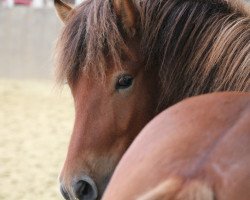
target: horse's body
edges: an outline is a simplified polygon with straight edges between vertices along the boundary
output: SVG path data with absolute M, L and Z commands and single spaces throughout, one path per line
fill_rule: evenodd
M 238 93 L 217 93 L 191 98 L 180 103 L 166 110 L 149 123 L 132 144 L 123 157 L 116 169 L 105 194 L 103 200 L 185 200 L 249 200 L 250 194 L 250 94 Z
M 218 91 L 250 91 L 250 10 L 242 1 L 226 0 L 87 0 L 74 9 L 59 0 L 54 0 L 60 18 L 64 21 L 65 26 L 58 42 L 57 57 L 58 78 L 61 83 L 66 79 L 71 89 L 75 104 L 75 123 L 66 160 L 60 176 L 61 190 L 65 198 L 93 199 L 100 198 L 118 162 L 131 143 L 145 125 L 156 115 L 170 106 L 187 97 Z

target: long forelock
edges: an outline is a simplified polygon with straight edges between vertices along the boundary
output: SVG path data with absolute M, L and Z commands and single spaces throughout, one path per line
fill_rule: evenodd
M 107 58 L 111 59 L 114 67 L 121 68 L 122 66 L 122 62 L 121 57 L 122 53 L 127 51 L 127 47 L 123 38 L 117 25 L 117 20 L 111 4 L 109 0 L 89 0 L 84 2 L 76 8 L 73 11 L 58 40 L 56 52 L 56 73 L 58 82 L 62 83 L 65 79 L 76 80 L 78 75 L 83 71 L 86 73 L 91 74 L 97 77 L 104 77 L 107 69 L 110 67 Z

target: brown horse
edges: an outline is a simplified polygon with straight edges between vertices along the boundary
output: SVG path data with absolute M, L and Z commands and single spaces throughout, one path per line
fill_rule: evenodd
M 57 46 L 57 72 L 59 82 L 67 81 L 71 89 L 75 104 L 75 123 L 65 163 L 60 176 L 61 190 L 65 198 L 93 199 L 100 198 L 116 166 L 123 154 L 140 131 L 151 119 L 166 108 L 187 97 L 217 91 L 250 91 L 250 10 L 241 1 L 229 0 L 111 0 L 87 0 L 74 9 L 59 0 L 55 0 L 55 4 L 58 14 L 65 24 Z
M 116 169 L 105 194 L 103 200 L 211 200 L 250 200 L 250 93 L 215 93 L 191 98 L 180 103 L 168 109 L 151 121 L 135 140 L 124 155 Z

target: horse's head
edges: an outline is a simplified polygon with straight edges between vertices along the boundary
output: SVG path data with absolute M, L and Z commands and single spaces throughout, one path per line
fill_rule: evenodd
M 60 80 L 67 79 L 75 101 L 75 124 L 66 160 L 60 177 L 62 192 L 66 198 L 91 199 L 100 198 L 105 187 L 116 165 L 132 141 L 149 120 L 153 118 L 156 110 L 160 111 L 187 97 L 215 91 L 249 91 L 249 42 L 249 22 L 248 11 L 241 10 L 241 6 L 235 6 L 233 1 L 176 1 L 168 0 L 164 1 L 144 0 L 87 0 L 77 7 L 73 9 L 59 0 L 55 0 L 55 5 L 59 16 L 65 23 L 64 29 L 59 39 L 57 52 L 58 74 Z
M 75 107 L 75 122 L 66 160 L 60 176 L 61 192 L 66 199 L 99 199 L 101 196 L 118 162 L 130 144 L 147 122 L 155 115 L 157 95 L 156 72 L 151 69 L 145 69 L 144 64 L 139 55 L 138 48 L 139 42 L 137 41 L 138 35 L 136 32 L 136 11 L 131 1 L 114 1 L 110 9 L 114 9 L 114 14 L 117 21 L 117 26 L 124 41 L 126 50 L 121 47 L 120 67 L 111 52 L 114 47 L 110 47 L 109 44 L 105 44 L 107 49 L 103 50 L 105 56 L 103 61 L 98 55 L 98 48 L 95 52 L 86 48 L 91 48 L 91 39 L 79 37 L 78 41 L 84 44 L 73 44 L 77 34 L 81 35 L 81 31 L 85 32 L 83 36 L 87 36 L 86 32 L 93 30 L 94 25 L 88 24 L 90 19 L 78 12 L 88 13 L 91 6 L 95 5 L 89 1 L 85 3 L 86 8 L 73 9 L 58 0 L 55 3 L 60 18 L 65 22 L 64 41 L 59 41 L 59 46 L 66 43 L 65 48 L 61 46 L 59 60 L 67 59 L 67 52 L 72 52 L 69 56 L 68 60 L 77 54 L 76 59 L 80 60 L 83 56 L 84 63 L 89 58 L 90 54 L 97 54 L 95 60 L 91 60 L 92 65 L 91 69 L 87 69 L 87 65 L 83 68 L 75 65 L 76 60 L 69 64 L 64 64 L 68 61 L 61 61 L 60 71 L 66 71 L 67 81 L 73 95 Z M 105 59 L 105 66 L 103 76 L 96 76 L 95 70 L 102 65 Z M 74 45 L 82 46 L 76 52 L 72 51 Z M 74 65 L 79 69 L 69 69 L 70 66 L 64 65 Z M 96 41 L 99 47 L 103 45 L 100 41 Z M 76 31 L 73 30 L 76 26 L 81 27 Z M 65 32 L 72 30 L 72 33 L 67 35 Z M 79 53 L 83 49 L 84 55 Z M 97 34 L 101 34 L 97 30 Z M 78 65 L 81 65 L 79 60 Z

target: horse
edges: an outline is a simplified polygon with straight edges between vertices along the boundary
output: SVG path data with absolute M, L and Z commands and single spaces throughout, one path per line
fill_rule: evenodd
M 227 92 L 225 93 L 216 93 L 203 95 L 185 100 L 171 107 L 159 115 L 146 126 L 128 149 L 118 165 L 103 197 L 103 200 L 211 200 L 249 200 L 250 194 L 250 99 L 250 93 L 241 93 Z
M 67 199 L 100 199 L 115 168 L 121 158 L 134 139 L 148 122 L 165 109 L 188 97 L 220 91 L 250 91 L 250 9 L 243 1 L 233 0 L 87 0 L 75 8 L 59 0 L 55 0 L 55 7 L 58 15 L 65 25 L 58 39 L 55 54 L 57 82 L 59 86 L 67 83 L 72 92 L 75 108 L 75 121 L 69 145 L 66 159 L 59 178 L 62 194 Z

